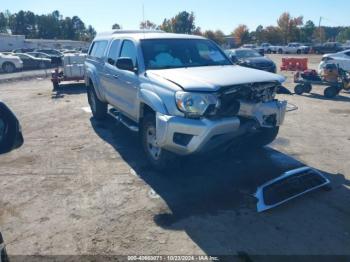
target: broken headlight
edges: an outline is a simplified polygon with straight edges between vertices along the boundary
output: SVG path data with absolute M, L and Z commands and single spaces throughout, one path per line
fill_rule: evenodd
M 176 104 L 179 110 L 183 112 L 186 116 L 191 117 L 198 117 L 202 116 L 207 113 L 214 113 L 215 109 L 219 106 L 219 101 L 216 95 L 208 93 L 197 93 L 191 92 L 177 91 L 175 95 Z

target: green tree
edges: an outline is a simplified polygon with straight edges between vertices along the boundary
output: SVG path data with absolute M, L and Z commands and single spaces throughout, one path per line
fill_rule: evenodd
M 203 36 L 209 39 L 210 39 L 215 42 L 219 45 L 223 45 L 225 42 L 225 37 L 224 33 L 220 30 L 212 31 L 213 30 L 208 30 L 204 32 Z
M 315 24 L 310 20 L 309 19 L 301 29 L 300 36 L 300 41 L 305 42 L 312 42 L 313 38 L 313 35 L 316 29 Z
M 191 34 L 195 32 L 196 30 L 195 21 L 195 17 L 193 12 L 189 13 L 185 11 L 182 11 L 172 18 L 170 19 L 164 19 L 162 24 L 160 27 L 161 30 L 168 32 L 178 33 Z
M 4 13 L 2 12 L 0 12 L 0 33 L 7 33 L 8 23 L 8 21 Z
M 236 39 L 238 45 L 242 45 L 248 43 L 250 41 L 250 37 L 249 30 L 247 26 L 243 24 L 240 24 L 233 32 L 232 34 Z
M 336 37 L 337 41 L 342 42 L 347 42 L 345 41 L 350 40 L 350 27 L 347 27 L 345 28 L 341 31 L 340 32 L 337 37 L 337 39 Z
M 281 15 L 277 21 L 278 26 L 282 34 L 283 40 L 283 41 L 286 45 L 288 42 L 295 41 L 299 40 L 300 36 L 300 32 L 299 25 L 300 27 L 303 23 L 303 17 L 301 16 L 293 18 L 288 12 L 286 12 Z
M 141 22 L 140 25 L 140 29 L 142 29 L 155 30 L 159 28 L 159 26 L 158 26 L 154 23 L 148 20 Z
M 122 28 L 118 23 L 114 23 L 116 24 L 113 24 L 112 29 L 115 30 L 122 29 Z
M 268 42 L 272 44 L 281 44 L 283 41 L 283 36 L 279 28 L 274 26 L 269 26 L 265 28 L 263 32 L 263 37 L 264 41 Z

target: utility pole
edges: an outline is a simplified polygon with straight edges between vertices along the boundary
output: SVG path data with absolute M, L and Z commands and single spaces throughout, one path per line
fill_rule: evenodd
M 318 25 L 319 30 L 319 34 L 320 42 L 322 41 L 321 32 L 321 25 L 322 17 L 320 17 L 319 22 L 319 27 Z

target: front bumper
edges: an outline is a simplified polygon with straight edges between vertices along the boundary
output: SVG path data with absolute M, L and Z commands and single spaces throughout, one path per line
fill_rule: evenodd
M 265 103 L 242 103 L 240 110 L 237 116 L 218 119 L 191 119 L 182 117 L 165 115 L 157 113 L 156 118 L 157 132 L 157 145 L 169 151 L 182 155 L 186 155 L 203 152 L 225 144 L 229 141 L 236 137 L 244 134 L 249 130 L 246 125 L 241 124 L 241 118 L 250 119 L 254 124 L 249 126 L 252 128 L 266 127 L 270 128 L 280 126 L 283 122 L 286 110 L 287 101 L 273 101 Z M 177 136 L 182 136 L 186 138 L 185 141 L 178 141 Z M 270 120 L 273 116 L 273 121 Z

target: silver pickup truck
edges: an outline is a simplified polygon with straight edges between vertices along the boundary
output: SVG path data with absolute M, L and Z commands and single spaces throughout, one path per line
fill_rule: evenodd
M 234 65 L 225 54 L 214 42 L 199 36 L 164 33 L 160 31 L 124 31 L 118 30 L 97 35 L 91 45 L 85 64 L 85 79 L 88 89 L 88 99 L 94 118 L 101 120 L 109 114 L 132 130 L 139 131 L 145 153 L 152 164 L 159 169 L 166 168 L 176 155 L 187 155 L 243 145 L 258 147 L 268 144 L 274 140 L 284 119 L 287 101 L 277 101 L 275 96 L 285 77 L 275 74 Z

